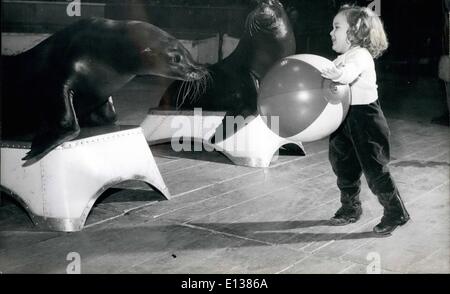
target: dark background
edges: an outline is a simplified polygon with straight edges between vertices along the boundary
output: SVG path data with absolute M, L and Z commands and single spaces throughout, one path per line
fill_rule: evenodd
M 445 106 L 445 90 L 442 81 L 438 80 L 438 61 L 442 55 L 449 54 L 448 29 L 445 24 L 448 13 L 445 9 L 445 0 L 381 0 L 381 16 L 384 22 L 390 45 L 385 54 L 377 60 L 376 64 L 380 83 L 380 96 L 390 103 L 385 106 L 396 108 L 400 94 L 406 99 L 418 98 L 425 102 L 430 99 L 442 101 Z M 82 17 L 101 16 L 113 19 L 132 19 L 146 21 L 158 26 L 178 38 L 191 40 L 207 38 L 219 33 L 220 37 L 227 34 L 238 39 L 243 30 L 245 18 L 255 4 L 253 0 L 137 0 L 121 1 L 82 0 Z M 297 53 L 310 53 L 324 56 L 333 60 L 336 55 L 331 49 L 331 42 L 329 34 L 333 17 L 341 5 L 348 3 L 366 6 L 373 1 L 369 0 L 281 0 L 289 15 L 295 31 L 297 46 Z M 65 11 L 68 1 L 28 1 L 2 0 L 1 23 L 3 32 L 19 32 L 53 33 L 81 17 L 68 17 Z M 424 79 L 428 79 L 425 85 L 419 83 Z
M 218 32 L 225 33 L 235 37 L 240 37 L 245 17 L 254 4 L 251 0 L 131 0 L 127 1 L 109 0 L 81 0 L 82 4 L 100 3 L 104 4 L 104 17 L 115 19 L 137 19 L 150 22 L 180 37 L 187 34 L 192 38 L 198 38 Z M 425 58 L 431 59 L 430 63 L 435 63 L 439 56 L 448 51 L 448 42 L 444 42 L 444 20 L 446 16 L 444 9 L 444 0 L 381 0 L 381 14 L 390 42 L 390 47 L 384 58 L 393 59 L 397 61 L 408 61 L 413 63 Z M 297 38 L 297 53 L 313 53 L 331 56 L 331 44 L 329 36 L 332 19 L 341 4 L 350 3 L 367 6 L 372 0 L 281 0 L 289 14 L 294 27 Z M 52 33 L 81 17 L 69 17 L 63 13 L 56 15 L 44 5 L 34 5 L 26 4 L 33 1 L 2 1 L 2 32 L 29 32 Z M 81 18 L 95 15 L 95 11 L 91 11 L 83 7 Z M 61 1 L 44 0 L 43 2 L 54 4 Z M 50 12 L 45 15 L 45 8 Z

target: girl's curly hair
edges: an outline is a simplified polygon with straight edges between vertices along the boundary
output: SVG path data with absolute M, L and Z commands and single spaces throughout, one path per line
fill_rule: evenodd
M 367 49 L 374 58 L 380 57 L 388 47 L 388 42 L 382 21 L 377 14 L 376 14 L 370 9 L 365 7 L 345 5 L 340 8 L 339 13 L 343 13 L 346 17 L 349 27 L 347 34 L 347 38 L 352 45 L 358 45 Z

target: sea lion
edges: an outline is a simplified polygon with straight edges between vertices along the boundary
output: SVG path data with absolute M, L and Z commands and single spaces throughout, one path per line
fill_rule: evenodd
M 257 110 L 257 94 L 260 81 L 277 60 L 296 53 L 294 33 L 283 5 L 277 0 L 257 0 L 257 6 L 247 16 L 243 34 L 235 50 L 225 59 L 213 65 L 208 67 L 211 77 L 203 91 L 190 92 L 191 86 L 185 82 L 176 81 L 171 84 L 163 95 L 160 101 L 160 108 L 172 108 L 191 109 L 199 106 L 204 110 L 227 111 L 227 116 L 234 116 L 239 115 L 246 116 L 254 114 Z
M 159 28 L 149 23 L 137 21 L 118 21 L 100 18 L 91 18 L 78 21 L 59 31 L 29 50 L 15 56 L 2 56 L 2 138 L 6 139 L 26 135 L 34 136 L 31 149 L 24 158 L 24 166 L 34 163 L 43 157 L 60 144 L 77 137 L 81 127 L 109 124 L 116 122 L 116 115 L 113 105 L 111 95 L 137 75 L 155 75 L 179 80 L 190 81 L 202 79 L 208 74 L 204 67 L 194 62 L 190 54 L 178 40 Z

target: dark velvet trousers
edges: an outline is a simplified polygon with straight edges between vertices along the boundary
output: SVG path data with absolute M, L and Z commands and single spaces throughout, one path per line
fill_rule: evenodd
M 386 208 L 390 200 L 394 197 L 399 196 L 398 190 L 390 173 L 387 165 L 390 160 L 390 142 L 389 144 L 390 131 L 378 100 L 368 105 L 351 105 L 347 116 L 340 128 L 333 133 L 330 137 L 329 152 L 329 159 L 333 170 L 337 177 L 337 184 L 341 192 L 341 201 L 343 205 L 348 205 L 352 206 L 359 205 L 360 180 L 362 173 L 366 178 L 369 186 L 372 192 L 377 196 L 380 203 Z

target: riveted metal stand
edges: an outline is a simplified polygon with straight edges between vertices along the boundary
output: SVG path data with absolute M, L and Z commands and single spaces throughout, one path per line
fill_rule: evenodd
M 216 112 L 210 111 L 198 113 L 194 110 L 172 110 L 150 109 L 147 116 L 141 124 L 145 136 L 150 145 L 162 143 L 171 142 L 174 149 L 179 148 L 178 143 L 180 138 L 193 140 L 202 144 L 204 149 L 208 151 L 214 150 L 221 152 L 231 160 L 234 164 L 255 167 L 268 167 L 280 147 L 287 145 L 295 146 L 295 150 L 301 155 L 305 154 L 303 146 L 300 141 L 289 138 L 283 138 L 277 135 L 277 133 L 267 126 L 262 117 L 258 115 L 238 122 L 237 130 L 232 131 L 229 136 L 223 134 L 223 130 L 227 128 L 223 123 L 225 112 Z M 214 143 L 210 140 L 214 137 Z
M 81 230 L 92 207 L 99 196 L 107 189 L 124 181 L 133 180 L 143 181 L 162 194 L 166 199 L 170 199 L 170 194 L 164 182 L 143 134 L 142 129 L 138 127 L 111 126 L 107 127 L 84 129 L 77 139 L 62 144 L 39 161 L 24 168 L 22 159 L 30 147 L 30 143 L 14 141 L 1 141 L 1 189 L 12 196 L 27 210 L 35 224 L 55 231 L 76 231 Z

